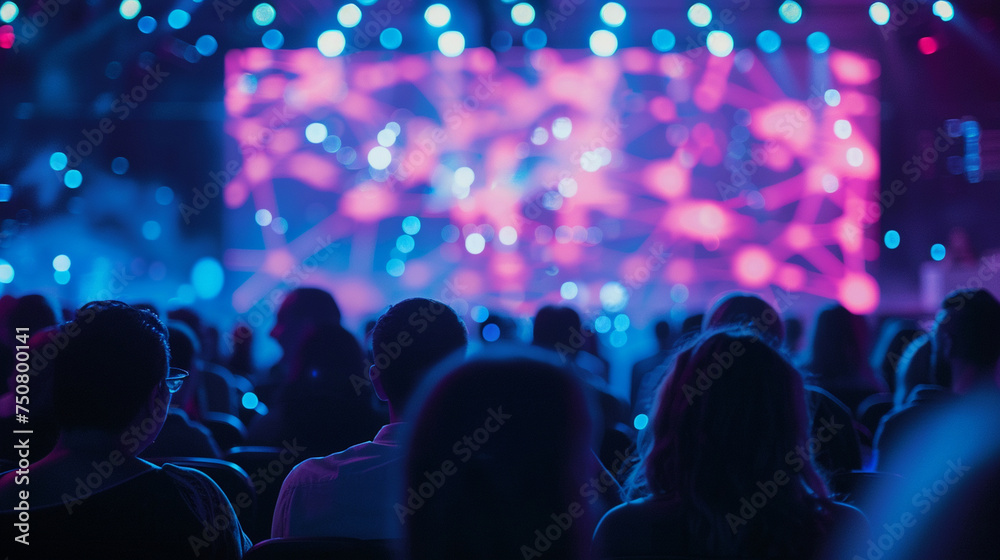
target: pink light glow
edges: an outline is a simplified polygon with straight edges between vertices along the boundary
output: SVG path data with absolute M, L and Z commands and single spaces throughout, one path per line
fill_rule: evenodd
M 838 300 L 851 312 L 857 314 L 867 314 L 876 310 L 879 300 L 879 291 L 877 283 L 870 275 L 863 273 L 849 273 L 838 284 Z
M 845 51 L 833 50 L 830 56 L 830 67 L 836 79 L 843 83 L 853 85 L 870 83 L 880 75 L 880 67 L 877 61 L 861 57 L 857 54 Z
M 758 246 L 747 246 L 737 252 L 734 259 L 733 268 L 737 279 L 746 286 L 752 288 L 765 286 L 774 272 L 775 264 L 767 250 Z

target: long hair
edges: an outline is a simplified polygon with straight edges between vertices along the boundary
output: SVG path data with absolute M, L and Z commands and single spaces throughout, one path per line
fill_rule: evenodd
M 783 556 L 808 553 L 829 524 L 829 491 L 816 470 L 809 454 L 809 425 L 803 381 L 798 371 L 776 350 L 748 329 L 730 329 L 707 333 L 678 352 L 672 368 L 659 387 L 650 426 L 641 441 L 641 458 L 626 485 L 627 498 L 647 496 L 674 504 L 688 518 L 692 535 L 706 543 L 713 554 Z M 740 509 L 777 478 L 784 481 L 762 507 L 754 507 L 753 515 L 743 516 Z

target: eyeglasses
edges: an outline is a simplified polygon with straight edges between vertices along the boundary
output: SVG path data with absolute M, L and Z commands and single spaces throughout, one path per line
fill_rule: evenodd
M 168 375 L 165 380 L 168 390 L 171 394 L 175 393 L 179 391 L 185 379 L 189 377 L 189 372 L 180 368 L 170 367 Z

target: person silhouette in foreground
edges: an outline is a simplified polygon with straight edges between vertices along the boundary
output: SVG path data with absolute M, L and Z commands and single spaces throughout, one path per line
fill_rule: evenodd
M 389 308 L 378 320 L 372 334 L 373 364 L 368 370 L 371 383 L 379 397 L 389 403 L 390 423 L 382 427 L 372 441 L 364 442 L 330 455 L 306 460 L 294 468 L 283 483 L 273 518 L 271 537 L 327 536 L 366 539 L 399 539 L 403 529 L 392 508 L 398 499 L 394 492 L 399 482 L 399 469 L 404 456 L 401 445 L 405 423 L 404 412 L 414 391 L 433 366 L 453 353 L 464 353 L 469 341 L 465 325 L 448 305 L 431 299 L 414 298 L 402 301 Z
M 771 346 L 749 329 L 733 329 L 706 333 L 676 356 L 672 369 L 659 388 L 653 415 L 641 446 L 641 458 L 625 487 L 631 501 L 613 509 L 600 521 L 593 544 L 599 557 L 676 555 L 698 557 L 813 558 L 840 528 L 867 533 L 867 521 L 858 510 L 833 501 L 813 462 L 810 451 L 821 443 L 810 437 L 805 391 L 800 373 Z
M 637 414 L 648 412 L 649 402 L 649 397 L 659 380 L 656 373 L 660 371 L 671 352 L 671 331 L 669 323 L 663 319 L 655 323 L 654 332 L 657 343 L 657 352 L 652 355 L 637 362 L 633 365 L 631 374 L 630 397 L 631 416 L 633 417 Z
M 22 517 L 23 504 L 29 504 L 30 530 L 23 535 L 30 545 L 13 544 L 18 558 L 239 558 L 251 546 L 228 499 L 213 481 L 199 471 L 166 464 L 161 468 L 136 457 L 156 438 L 166 416 L 171 394 L 177 390 L 184 378 L 168 371 L 167 331 L 156 316 L 116 301 L 100 301 L 87 304 L 79 310 L 75 319 L 61 326 L 66 345 L 53 360 L 53 396 L 60 434 L 56 449 L 27 468 L 9 472 L 0 477 L 0 503 L 4 504 L 0 519 L 9 528 Z
M 1000 303 L 991 293 L 981 290 L 957 290 L 946 297 L 934 322 L 931 363 L 937 377 L 950 377 L 953 396 L 919 402 L 911 398 L 910 405 L 887 419 L 882 428 L 878 466 L 902 474 L 902 482 L 893 486 L 876 488 L 858 503 L 868 513 L 879 533 L 866 542 L 866 556 L 887 559 L 1000 559 L 1000 537 L 995 530 L 1000 523 L 1000 435 L 1000 388 L 998 384 L 998 364 L 1000 360 Z
M 406 534 L 406 547 L 411 560 L 458 558 L 485 560 L 526 559 L 578 560 L 586 557 L 595 521 L 600 514 L 600 494 L 619 488 L 591 475 L 591 424 L 583 385 L 552 353 L 535 348 L 497 344 L 465 362 L 448 362 L 429 380 L 413 403 L 415 408 L 405 467 L 405 486 L 394 509 Z

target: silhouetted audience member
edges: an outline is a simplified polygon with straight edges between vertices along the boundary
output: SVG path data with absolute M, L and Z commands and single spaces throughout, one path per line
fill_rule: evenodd
M 857 406 L 856 415 L 859 422 L 867 429 L 870 434 L 874 435 L 882 418 L 893 409 L 897 383 L 897 369 L 902 357 L 910 343 L 924 332 L 912 321 L 890 320 L 883 325 L 880 336 L 872 355 L 872 365 L 878 373 L 888 390 L 868 396 Z
M 404 530 L 394 512 L 403 452 L 404 412 L 416 388 L 436 364 L 453 353 L 464 352 L 468 344 L 468 335 L 464 323 L 448 305 L 431 299 L 411 298 L 393 305 L 378 320 L 372 334 L 374 357 L 369 372 L 370 384 L 380 398 L 389 402 L 390 423 L 382 427 L 372 440 L 324 457 L 309 459 L 296 466 L 283 483 L 273 518 L 272 537 L 326 536 L 365 539 L 399 539 Z
M 804 385 L 800 373 L 754 331 L 744 328 L 707 334 L 678 354 L 670 372 L 658 390 L 654 414 L 641 449 L 641 458 L 626 488 L 632 500 L 608 512 L 595 532 L 595 548 L 600 557 L 673 555 L 696 557 L 811 558 L 829 541 L 838 536 L 837 529 L 867 532 L 867 522 L 858 510 L 833 501 L 808 452 L 816 444 L 810 437 Z
M 896 389 L 893 400 L 894 410 L 900 410 L 909 402 L 914 392 L 919 390 L 943 392 L 947 390 L 936 382 L 932 365 L 933 351 L 932 353 L 933 340 L 930 334 L 923 334 L 912 342 L 903 353 L 896 370 L 897 376 Z
M 882 435 L 888 435 L 891 427 L 896 433 L 880 452 L 880 467 L 901 473 L 903 484 L 898 488 L 872 493 L 861 504 L 875 525 L 895 534 L 891 547 L 884 547 L 885 536 L 869 542 L 868 558 L 876 555 L 887 560 L 919 558 L 931 560 L 1000 558 L 1000 541 L 996 529 L 1000 522 L 1000 448 L 1000 389 L 997 384 L 997 372 L 1000 359 L 1000 302 L 988 292 L 981 290 L 957 290 L 946 297 L 935 321 L 933 354 L 950 372 L 955 398 L 908 407 L 886 419 Z
M 769 304 L 758 296 L 752 294 L 739 292 L 728 292 L 718 297 L 704 316 L 702 331 L 705 332 L 722 327 L 733 326 L 745 326 L 776 348 L 780 348 L 785 338 L 784 324 L 779 313 Z
M 631 373 L 630 398 L 631 416 L 641 413 L 648 412 L 651 402 L 655 386 L 659 383 L 660 376 L 656 374 L 662 370 L 667 359 L 671 353 L 671 331 L 669 323 L 663 319 L 654 324 L 654 333 L 657 344 L 657 352 L 652 355 L 637 362 L 633 365 Z
M 166 419 L 156 439 L 143 453 L 144 457 L 158 458 L 177 457 L 195 457 L 222 458 L 222 451 L 210 431 L 201 421 L 203 412 L 198 404 L 195 394 L 199 387 L 200 375 L 198 360 L 199 352 L 199 342 L 196 336 L 185 323 L 171 322 L 167 324 L 171 367 L 188 372 L 189 376 L 179 390 L 173 395 Z
M 517 324 L 512 318 L 502 314 L 491 311 L 486 320 L 481 323 L 479 328 L 480 338 L 486 343 L 491 343 L 501 341 L 513 341 L 517 340 Z
M 256 370 L 253 358 L 253 330 L 247 322 L 239 321 L 233 327 L 230 337 L 227 342 L 229 346 L 229 358 L 227 363 L 227 367 L 233 374 L 249 378 L 253 377 Z
M 254 380 L 255 391 L 260 399 L 265 402 L 271 402 L 275 392 L 282 384 L 289 371 L 291 360 L 299 346 L 312 329 L 325 325 L 341 325 L 341 312 L 333 296 L 323 289 L 312 287 L 295 288 L 286 296 L 278 310 L 275 324 L 269 335 L 278 343 L 282 351 L 282 356 L 264 377 Z
M 801 319 L 794 317 L 789 317 L 784 320 L 785 331 L 785 339 L 783 348 L 786 353 L 795 363 L 802 349 L 802 344 L 804 332 L 804 327 Z
M 698 314 L 690 315 L 683 320 L 679 337 L 680 342 L 691 340 L 699 336 L 702 331 L 702 325 L 705 315 L 700 313 Z
M 883 390 L 868 362 L 869 344 L 869 329 L 863 316 L 855 315 L 838 303 L 821 310 L 817 317 L 811 343 L 810 358 L 805 368 L 811 375 L 808 381 L 828 391 L 844 404 L 853 413 L 864 399 Z
M 227 498 L 213 481 L 199 471 L 168 465 L 158 467 L 137 457 L 155 438 L 162 425 L 172 393 L 184 379 L 168 375 L 169 356 L 166 330 L 157 317 L 120 302 L 93 302 L 81 308 L 75 320 L 62 325 L 66 346 L 54 359 L 54 404 L 61 431 L 57 446 L 51 453 L 31 465 L 30 476 L 30 544 L 17 551 L 32 558 L 240 558 L 250 545 Z M 0 476 L 0 502 L 7 508 L 19 503 L 18 491 L 25 489 L 14 480 L 21 475 L 16 471 Z M 0 513 L 0 522 L 11 528 L 18 512 L 6 509 Z
M 435 377 L 417 402 L 405 467 L 405 483 L 394 509 L 405 531 L 408 557 L 413 560 L 453 558 L 479 559 L 544 558 L 563 560 L 585 559 L 597 515 L 595 508 L 599 494 L 617 488 L 609 474 L 595 479 L 589 467 L 590 424 L 586 399 L 581 383 L 552 354 L 529 348 L 499 346 L 462 364 L 448 364 L 442 377 Z
M 312 456 L 325 455 L 371 439 L 385 422 L 374 410 L 372 401 L 375 397 L 367 378 L 365 357 L 360 345 L 351 333 L 339 325 L 325 325 L 316 328 L 306 335 L 291 361 L 289 376 L 278 390 L 268 414 L 257 418 L 250 426 L 248 444 L 280 447 L 294 439 Z

